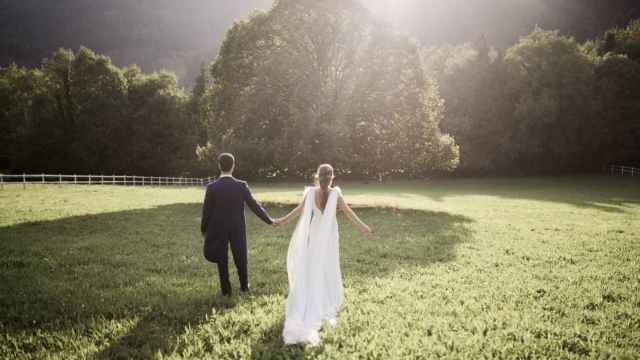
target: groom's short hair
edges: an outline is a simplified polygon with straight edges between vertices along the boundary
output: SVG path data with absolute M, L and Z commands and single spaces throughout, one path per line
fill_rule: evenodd
M 223 172 L 230 172 L 235 162 L 234 156 L 230 153 L 223 153 L 218 156 L 218 163 L 219 169 Z

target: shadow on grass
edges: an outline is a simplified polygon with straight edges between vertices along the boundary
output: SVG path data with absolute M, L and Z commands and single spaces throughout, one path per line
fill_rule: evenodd
M 0 228 L 0 323 L 9 332 L 31 331 L 35 328 L 57 331 L 71 330 L 90 335 L 102 333 L 105 337 L 96 339 L 103 344 L 99 358 L 147 358 L 156 353 L 170 351 L 186 326 L 198 326 L 215 307 L 222 310 L 234 306 L 234 300 L 228 301 L 218 294 L 216 270 L 202 256 L 202 242 L 199 232 L 199 204 L 175 204 L 149 209 L 125 211 L 73 217 L 57 220 L 23 224 Z M 123 336 L 117 335 L 128 322 L 135 323 Z M 51 346 L 48 351 L 60 351 L 53 342 L 45 343 L 39 347 Z M 122 323 L 111 328 L 101 329 L 109 323 Z
M 149 358 L 160 352 L 165 354 L 179 350 L 178 340 L 188 327 L 197 328 L 215 308 L 221 311 L 231 311 L 235 304 L 252 299 L 237 297 L 227 300 L 218 295 L 217 270 L 202 257 L 202 242 L 199 232 L 200 203 L 166 205 L 154 208 L 65 218 L 57 220 L 0 227 L 0 324 L 5 331 L 12 334 L 69 330 L 91 337 L 100 351 L 97 358 Z M 472 221 L 463 216 L 439 212 L 360 208 L 357 213 L 374 228 L 375 236 L 371 239 L 364 238 L 340 216 L 341 263 L 345 283 L 384 276 L 397 270 L 423 266 L 454 259 L 456 246 L 472 237 L 467 225 Z M 264 226 L 253 216 L 248 216 L 250 277 L 255 295 L 286 295 L 286 251 L 294 224 L 284 229 L 275 231 Z M 260 359 L 273 352 L 295 358 L 306 353 L 305 348 L 284 346 L 281 340 L 282 322 L 278 322 L 253 344 L 252 351 Z M 66 350 L 56 343 L 40 339 L 36 346 L 49 352 Z M 275 217 L 291 207 L 274 206 L 269 209 Z M 16 345 L 21 352 L 37 351 L 25 343 Z M 130 322 L 132 327 L 122 330 L 122 325 L 108 325 L 114 322 Z
M 372 279 L 397 275 L 397 271 L 410 271 L 414 269 L 427 267 L 435 263 L 449 262 L 456 258 L 456 249 L 459 244 L 471 241 L 473 234 L 468 226 L 474 221 L 467 217 L 443 212 L 412 210 L 402 210 L 394 208 L 379 208 L 361 207 L 356 209 L 359 216 L 374 229 L 374 237 L 366 238 L 359 234 L 343 215 L 339 215 L 341 269 L 346 286 L 366 282 Z M 301 345 L 287 346 L 282 341 L 283 317 L 267 329 L 258 340 L 252 344 L 252 358 L 257 359 L 279 358 L 290 359 L 297 359 L 305 357 L 314 357 L 323 353 L 323 345 L 316 347 L 306 347 Z M 293 223 L 284 230 L 286 240 L 279 250 L 283 259 L 279 266 L 286 267 L 284 260 L 289 237 L 295 225 Z M 275 213 L 284 213 L 292 208 L 288 207 L 284 208 L 273 205 L 270 210 Z M 286 273 L 274 280 L 286 284 Z

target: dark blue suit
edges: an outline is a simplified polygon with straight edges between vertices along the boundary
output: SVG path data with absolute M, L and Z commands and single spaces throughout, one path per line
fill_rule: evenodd
M 246 182 L 237 179 L 229 176 L 224 176 L 209 184 L 208 183 L 202 212 L 201 231 L 204 236 L 204 255 L 207 260 L 217 263 L 220 277 L 221 288 L 223 293 L 230 293 L 231 289 L 228 272 L 228 248 L 230 243 L 232 253 L 239 277 L 242 289 L 248 289 L 247 254 L 246 229 L 244 211 L 245 202 L 253 212 L 267 224 L 272 224 L 272 220 L 263 207 L 259 205 L 253 197 Z

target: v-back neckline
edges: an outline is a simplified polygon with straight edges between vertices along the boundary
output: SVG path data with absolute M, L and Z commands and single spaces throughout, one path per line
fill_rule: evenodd
M 320 211 L 322 215 L 324 215 L 324 211 L 326 210 L 326 206 L 327 204 L 325 204 L 325 209 L 322 209 L 321 210 L 317 203 L 316 195 L 319 190 L 319 188 L 316 188 L 314 192 L 313 202 L 314 206 L 314 207 Z M 332 191 L 333 190 L 329 189 L 329 196 L 331 195 Z M 327 203 L 328 203 L 329 198 L 327 196 Z

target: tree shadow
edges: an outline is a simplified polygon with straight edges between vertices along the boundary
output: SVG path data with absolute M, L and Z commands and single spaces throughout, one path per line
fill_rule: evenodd
M 96 337 L 96 343 L 102 345 L 97 358 L 148 358 L 159 352 L 166 353 L 171 351 L 186 327 L 198 327 L 215 308 L 219 314 L 230 309 L 243 299 L 236 297 L 228 299 L 219 295 L 217 269 L 202 257 L 202 241 L 199 231 L 200 204 L 173 204 L 149 209 L 133 210 L 72 217 L 49 221 L 25 223 L 0 228 L 0 319 L 0 327 L 11 333 L 30 333 L 37 329 L 56 332 L 72 331 L 85 336 Z M 35 344 L 25 344 L 21 351 L 36 353 L 44 348 L 51 352 L 65 350 L 36 336 Z
M 361 283 L 365 283 L 375 278 L 394 276 L 400 271 L 408 271 L 419 268 L 425 268 L 437 263 L 453 261 L 456 257 L 456 248 L 463 243 L 472 241 L 473 233 L 469 226 L 473 222 L 470 218 L 445 212 L 414 210 L 404 210 L 390 207 L 384 208 L 361 207 L 356 210 L 359 216 L 373 228 L 375 235 L 371 238 L 365 238 L 351 225 L 344 215 L 340 214 L 338 219 L 340 230 L 340 257 L 341 269 L 345 287 L 356 286 Z M 303 345 L 286 346 L 282 340 L 282 334 L 284 317 L 271 324 L 251 346 L 252 359 L 280 358 L 285 359 L 312 358 L 323 354 L 324 343 L 316 347 L 307 347 Z M 288 242 L 281 242 L 278 251 L 282 260 L 278 265 L 286 268 L 286 248 Z M 274 213 L 284 213 L 292 207 L 272 206 L 269 210 Z M 291 224 L 282 231 L 287 241 L 295 225 Z M 288 282 L 285 272 L 270 281 Z
M 249 272 L 255 297 L 225 299 L 219 295 L 216 269 L 203 258 L 199 229 L 200 203 L 166 205 L 153 208 L 71 217 L 49 221 L 25 223 L 0 228 L 0 324 L 7 333 L 43 334 L 30 344 L 17 344 L 20 351 L 35 353 L 43 348 L 54 353 L 65 349 L 43 338 L 50 332 L 71 331 L 94 338 L 99 358 L 147 358 L 177 351 L 179 339 L 188 329 L 200 327 L 215 308 L 216 315 L 232 310 L 236 304 L 274 294 L 284 299 L 287 284 L 286 259 L 288 244 L 295 223 L 277 231 L 265 228 L 256 217 L 248 216 Z M 397 270 L 425 266 L 454 259 L 456 246 L 473 236 L 467 225 L 473 221 L 466 217 L 449 213 L 388 208 L 358 208 L 357 213 L 374 228 L 374 239 L 365 239 L 340 215 L 341 264 L 345 284 L 393 274 Z M 281 342 L 282 321 L 263 332 L 263 336 L 251 345 L 256 358 L 268 358 L 271 351 L 289 358 L 301 357 L 310 352 L 303 347 L 286 347 Z M 291 206 L 271 206 L 269 210 L 273 216 L 284 214 Z M 237 279 L 231 265 L 232 278 Z
M 206 315 L 210 313 L 213 307 L 224 310 L 230 309 L 237 304 L 238 299 L 213 299 L 209 296 L 203 294 L 198 297 L 185 298 L 182 294 L 175 293 L 166 305 L 159 309 L 151 309 L 123 336 L 110 342 L 108 346 L 95 356 L 96 359 L 119 359 L 150 358 L 159 353 L 167 354 L 172 352 L 177 345 L 177 340 L 184 332 L 187 327 L 196 328 L 207 321 Z
M 406 270 L 416 267 L 423 267 L 434 263 L 451 261 L 455 259 L 457 245 L 468 241 L 473 237 L 468 225 L 474 221 L 465 216 L 438 211 L 405 210 L 389 208 L 358 208 L 358 214 L 366 219 L 367 223 L 374 229 L 375 235 L 373 239 L 363 238 L 349 223 L 343 215 L 339 216 L 341 246 L 342 272 L 349 277 L 379 277 L 384 276 L 399 269 Z

